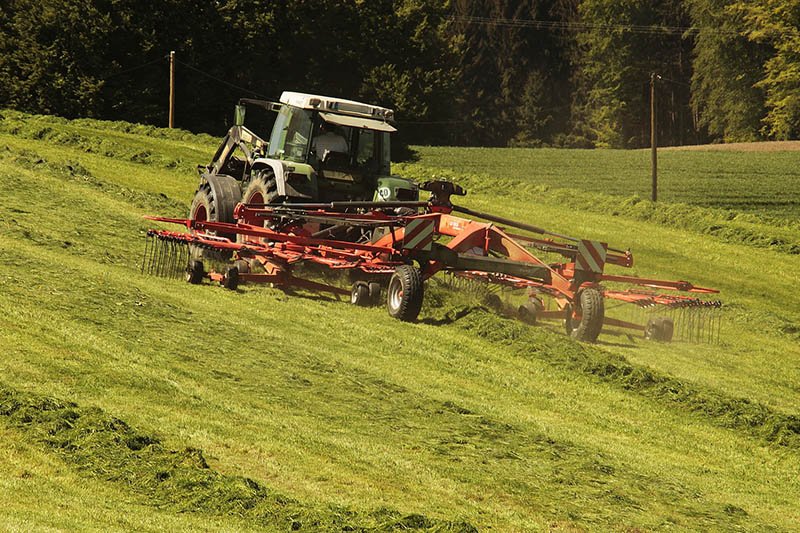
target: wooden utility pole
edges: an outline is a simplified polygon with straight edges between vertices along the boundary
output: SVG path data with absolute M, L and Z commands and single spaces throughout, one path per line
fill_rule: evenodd
M 652 178 L 651 189 L 651 201 L 657 202 L 657 190 L 658 186 L 657 173 L 657 160 L 656 107 L 656 94 L 655 89 L 656 79 L 661 77 L 651 72 L 650 85 L 650 114 L 651 144 L 651 174 Z
M 174 51 L 171 51 L 169 55 L 170 77 L 169 100 L 169 127 L 170 129 L 174 128 L 174 106 L 175 100 L 174 85 L 175 63 L 174 59 L 175 53 Z

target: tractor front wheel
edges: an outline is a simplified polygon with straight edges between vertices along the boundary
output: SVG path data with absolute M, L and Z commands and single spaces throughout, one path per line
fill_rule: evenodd
M 604 305 L 603 296 L 599 289 L 589 287 L 581 290 L 578 294 L 574 303 L 566 306 L 566 319 L 565 324 L 567 333 L 575 339 L 586 342 L 595 342 L 602 329 L 604 318 Z
M 424 285 L 422 275 L 419 269 L 411 265 L 402 265 L 397 267 L 388 284 L 387 297 L 387 308 L 390 316 L 406 322 L 415 321 L 421 310 L 424 294 Z
M 251 179 L 244 191 L 242 195 L 242 203 L 247 204 L 267 204 L 272 203 L 278 200 L 277 183 L 274 173 L 271 168 L 262 168 L 254 171 Z

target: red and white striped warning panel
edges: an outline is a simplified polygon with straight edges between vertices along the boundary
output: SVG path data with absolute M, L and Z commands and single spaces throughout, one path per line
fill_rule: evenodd
M 597 273 L 602 273 L 604 268 L 607 252 L 607 243 L 597 241 L 583 240 L 578 243 L 578 254 L 576 258 L 575 265 L 576 270 L 580 270 Z
M 407 249 L 431 251 L 435 225 L 434 220 L 421 218 L 411 220 L 405 227 L 403 243 L 403 248 Z

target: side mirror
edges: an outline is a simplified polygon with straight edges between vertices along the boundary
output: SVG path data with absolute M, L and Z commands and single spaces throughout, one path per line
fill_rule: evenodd
M 243 126 L 245 118 L 246 108 L 244 105 L 239 104 L 235 106 L 234 119 L 234 125 L 239 126 Z

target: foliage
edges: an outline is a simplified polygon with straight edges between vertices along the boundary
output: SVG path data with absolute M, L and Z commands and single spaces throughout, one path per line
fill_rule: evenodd
M 774 51 L 764 65 L 764 76 L 756 86 L 767 94 L 765 104 L 769 111 L 764 118 L 764 133 L 773 139 L 796 139 L 800 134 L 800 53 L 800 3 L 795 0 L 762 0 L 758 2 L 739 2 L 735 4 L 736 12 L 743 15 L 747 23 L 746 32 L 750 40 L 772 47 Z
M 681 1 L 643 2 L 621 2 L 614 0 L 586 0 L 580 3 L 580 18 L 589 28 L 579 33 L 577 39 L 580 52 L 577 59 L 577 76 L 579 87 L 575 101 L 576 128 L 598 146 L 621 148 L 649 146 L 650 110 L 649 80 L 652 73 L 658 74 L 665 81 L 658 84 L 657 101 L 663 102 L 658 108 L 658 136 L 662 144 L 696 144 L 697 138 L 693 130 L 688 102 L 689 95 L 683 83 L 691 72 L 689 53 L 691 41 L 674 32 L 674 28 L 687 27 L 689 22 Z
M 32 112 L 133 121 L 163 126 L 167 120 L 169 51 L 176 51 L 176 123 L 188 130 L 222 134 L 229 124 L 231 106 L 240 96 L 276 99 L 282 90 L 298 90 L 366 100 L 395 108 L 400 127 L 399 144 L 490 146 L 644 147 L 650 144 L 650 74 L 659 75 L 655 93 L 658 142 L 661 146 L 762 139 L 792 139 L 800 136 L 798 47 L 800 19 L 796 2 L 785 0 L 660 0 L 656 2 L 608 0 L 331 0 L 267 3 L 245 0 L 200 3 L 187 0 L 166 0 L 151 6 L 131 0 L 5 0 L 0 13 L 0 105 Z
M 746 38 L 743 34 L 745 26 L 742 16 L 735 13 L 731 8 L 736 3 L 730 0 L 694 0 L 688 3 L 693 22 L 699 28 L 695 40 L 692 85 L 692 104 L 699 117 L 700 125 L 707 127 L 710 134 L 728 142 L 760 140 L 760 121 L 765 113 L 764 91 L 757 87 L 762 67 L 769 57 L 767 48 Z

